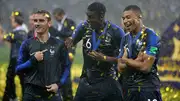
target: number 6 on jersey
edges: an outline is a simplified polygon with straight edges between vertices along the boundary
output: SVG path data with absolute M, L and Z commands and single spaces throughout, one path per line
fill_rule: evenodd
M 89 38 L 86 43 L 86 47 L 89 49 L 91 49 L 92 43 L 91 45 L 90 39 L 91 38 Z

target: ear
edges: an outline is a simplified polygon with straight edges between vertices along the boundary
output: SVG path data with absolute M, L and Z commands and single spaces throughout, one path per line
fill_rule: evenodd
M 52 21 L 49 21 L 48 24 L 49 27 L 53 26 L 52 25 Z
M 135 23 L 140 23 L 140 18 L 135 18 Z
M 100 15 L 100 20 L 104 20 L 105 16 L 104 18 L 104 15 Z
M 140 19 L 142 19 L 142 15 L 140 13 L 139 18 Z

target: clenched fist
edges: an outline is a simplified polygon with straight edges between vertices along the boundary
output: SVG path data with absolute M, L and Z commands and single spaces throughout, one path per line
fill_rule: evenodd
M 34 56 L 35 56 L 35 57 L 38 61 L 42 61 L 43 59 L 43 52 L 39 51 L 37 52 L 36 52 Z
M 52 92 L 57 93 L 58 91 L 58 85 L 55 83 L 47 86 L 46 87 L 48 92 Z

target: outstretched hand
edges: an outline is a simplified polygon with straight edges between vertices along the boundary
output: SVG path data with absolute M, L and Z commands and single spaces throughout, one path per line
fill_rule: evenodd
M 68 49 L 72 47 L 73 46 L 73 42 L 72 38 L 66 38 L 65 41 L 65 45 Z

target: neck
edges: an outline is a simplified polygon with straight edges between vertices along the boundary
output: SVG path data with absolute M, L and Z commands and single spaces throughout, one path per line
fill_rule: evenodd
M 103 21 L 103 23 L 101 25 L 100 29 L 97 31 L 102 32 L 100 31 L 105 29 L 104 28 L 106 25 L 105 21 Z
M 22 25 L 17 25 L 13 28 L 15 29 L 20 26 Z
M 102 28 L 106 25 L 106 21 L 104 19 L 101 25 L 102 27 L 100 28 Z
M 143 24 L 140 24 L 140 26 L 136 27 L 136 29 L 131 32 L 133 34 L 131 35 L 136 35 L 140 30 L 141 32 L 141 30 L 143 26 Z
M 41 43 L 42 42 L 48 42 L 46 41 L 50 38 L 49 37 L 48 31 L 43 34 L 38 34 L 37 32 L 37 36 Z

